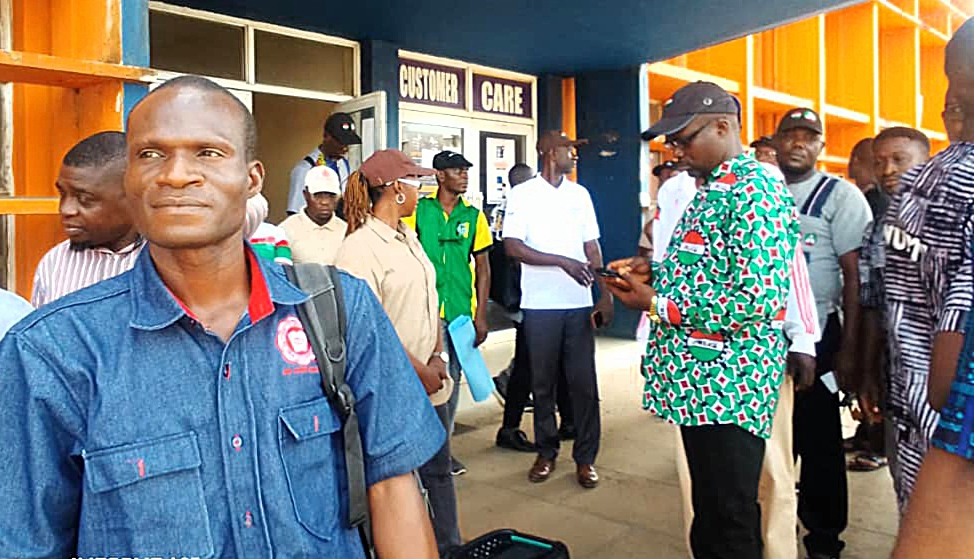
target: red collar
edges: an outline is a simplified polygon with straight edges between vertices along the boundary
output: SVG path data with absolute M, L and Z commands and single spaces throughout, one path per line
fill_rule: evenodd
M 251 280 L 250 287 L 250 296 L 248 304 L 248 312 L 252 325 L 271 315 L 275 308 L 271 298 L 266 281 L 256 256 L 251 249 L 246 248 L 247 260 Z M 199 319 L 167 286 L 166 288 L 187 316 L 200 323 Z

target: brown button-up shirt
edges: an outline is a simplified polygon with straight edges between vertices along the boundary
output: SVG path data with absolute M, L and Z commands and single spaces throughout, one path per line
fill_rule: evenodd
M 367 282 L 385 309 L 406 350 L 419 360 L 425 362 L 429 360 L 435 350 L 441 329 L 435 271 L 414 231 L 402 223 L 395 230 L 370 215 L 364 225 L 346 238 L 336 257 L 336 266 Z M 452 393 L 453 383 L 449 380 L 441 390 L 429 396 L 434 406 L 446 403 Z

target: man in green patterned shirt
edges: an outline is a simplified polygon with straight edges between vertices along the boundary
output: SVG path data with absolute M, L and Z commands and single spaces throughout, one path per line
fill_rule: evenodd
M 680 426 L 691 477 L 694 518 L 691 530 L 691 547 L 695 557 L 761 559 L 761 516 L 757 501 L 759 479 L 764 451 L 785 370 L 788 343 L 782 331 L 791 263 L 798 238 L 799 224 L 792 197 L 784 186 L 743 150 L 740 140 L 740 105 L 737 99 L 713 83 L 699 82 L 682 87 L 664 107 L 662 119 L 643 134 L 644 141 L 665 134 L 668 147 L 705 182 L 675 229 L 665 259 L 651 270 L 645 258 L 616 261 L 609 266 L 624 278 L 606 283 L 625 305 L 647 311 L 654 324 L 643 366 L 645 385 L 642 405 L 658 416 Z

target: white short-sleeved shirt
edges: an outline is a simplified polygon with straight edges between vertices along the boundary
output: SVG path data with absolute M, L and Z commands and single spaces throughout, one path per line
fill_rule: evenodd
M 689 205 L 698 193 L 696 179 L 686 172 L 681 172 L 662 184 L 657 194 L 657 213 L 653 223 L 653 261 L 661 262 L 666 252 L 672 236 L 673 231 Z
M 558 187 L 553 186 L 540 175 L 519 185 L 509 192 L 503 226 L 503 237 L 522 240 L 528 247 L 541 252 L 588 262 L 583 245 L 587 242 L 599 239 L 600 232 L 590 194 L 584 187 L 565 178 Z M 591 307 L 593 303 L 591 288 L 580 285 L 561 268 L 523 264 L 521 280 L 522 297 L 521 308 L 532 310 L 558 309 L 563 310 Z

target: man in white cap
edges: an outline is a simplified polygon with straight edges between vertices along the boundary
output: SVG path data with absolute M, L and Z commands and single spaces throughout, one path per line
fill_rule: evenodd
M 338 174 L 330 168 L 322 165 L 311 168 L 305 176 L 305 185 L 303 193 L 306 205 L 303 210 L 291 216 L 281 223 L 291 246 L 293 261 L 297 263 L 310 262 L 324 264 L 332 264 L 346 235 L 347 223 L 336 215 L 335 211 L 341 194 L 340 180 Z

